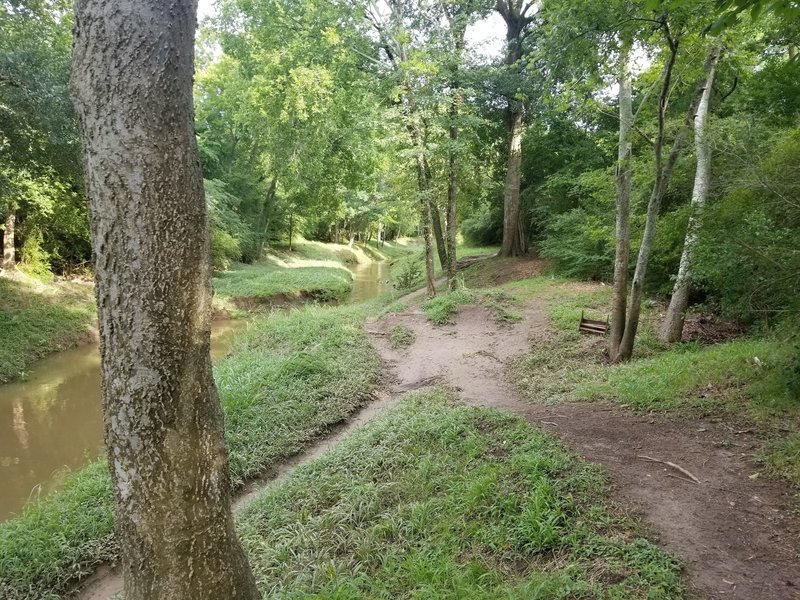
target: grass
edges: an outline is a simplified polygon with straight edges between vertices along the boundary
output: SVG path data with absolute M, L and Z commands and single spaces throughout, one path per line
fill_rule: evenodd
M 645 539 L 634 520 L 606 502 L 607 486 L 598 470 L 570 453 L 551 436 L 513 416 L 490 410 L 455 406 L 446 391 L 412 394 L 384 417 L 355 433 L 322 457 L 300 468 L 289 479 L 254 502 L 241 517 L 237 525 L 264 597 L 300 599 L 366 599 L 415 598 L 423 599 L 579 598 L 674 599 L 684 595 L 678 562 Z
M 519 299 L 503 290 L 497 289 L 481 290 L 479 297 L 480 303 L 490 310 L 494 314 L 496 322 L 503 324 L 510 324 L 518 322 L 523 319 L 522 315 L 512 309 L 520 304 Z
M 538 277 L 504 285 L 501 289 L 521 298 L 545 300 L 553 329 L 536 342 L 527 353 L 512 362 L 509 372 L 521 395 L 530 401 L 541 403 L 605 400 L 636 410 L 666 412 L 689 418 L 716 416 L 743 423 L 756 429 L 763 443 L 757 457 L 769 471 L 800 487 L 800 403 L 791 390 L 792 345 L 775 337 L 754 337 L 707 345 L 690 342 L 668 346 L 656 338 L 659 316 L 655 305 L 645 303 L 633 361 L 617 365 L 607 365 L 604 354 L 606 338 L 578 334 L 577 327 L 582 310 L 591 318 L 606 319 L 611 293 L 609 287 L 568 281 L 552 277 Z
M 286 246 L 278 246 L 271 248 L 263 260 L 250 265 L 237 264 L 227 271 L 216 274 L 214 278 L 215 304 L 233 314 L 238 314 L 237 304 L 252 308 L 271 301 L 297 298 L 327 301 L 344 299 L 352 289 L 352 275 L 347 265 L 364 264 L 377 261 L 398 259 L 413 253 L 416 248 L 415 242 L 408 238 L 379 245 L 375 242 L 356 244 L 351 248 L 346 245 L 300 240 L 293 244 L 292 251 Z
M 415 334 L 411 329 L 403 325 L 396 325 L 390 330 L 389 335 L 390 342 L 393 348 L 397 349 L 401 348 L 405 348 L 411 345 L 415 339 Z
M 392 280 L 396 283 L 398 289 L 409 291 L 424 285 L 425 281 L 424 251 L 417 241 L 416 246 L 412 245 L 410 248 L 416 248 L 415 252 L 401 254 L 393 259 L 391 267 Z M 469 256 L 482 256 L 494 254 L 500 249 L 495 246 L 478 246 L 458 245 L 456 251 L 457 259 Z M 434 246 L 434 270 L 436 277 L 444 276 L 438 254 Z
M 473 303 L 475 300 L 475 296 L 465 289 L 461 288 L 456 290 L 440 294 L 423 302 L 422 309 L 428 320 L 436 325 L 443 325 L 451 322 L 451 318 L 458 310 L 461 305 Z
M 309 297 L 321 300 L 336 300 L 344 298 L 352 288 L 352 276 L 346 265 L 371 260 L 365 255 L 356 253 L 346 246 L 307 241 L 301 241 L 294 245 L 292 251 L 281 247 L 271 249 L 264 260 L 250 265 L 237 264 L 227 271 L 217 274 L 214 278 L 215 295 L 224 305 L 226 301 L 243 299 L 265 302 L 278 297 Z
M 95 300 L 91 286 L 83 283 L 64 281 L 45 283 L 22 276 L 12 278 L 0 277 L 0 368 L 0 382 L 6 382 L 24 375 L 32 363 L 55 351 L 68 349 L 90 340 L 89 330 L 96 320 Z
M 370 399 L 381 378 L 381 363 L 362 330 L 367 311 L 377 308 L 377 304 L 323 308 L 315 306 L 257 318 L 235 343 L 231 356 L 216 365 L 215 373 L 224 412 L 232 480 L 237 489 L 246 481 L 268 473 L 278 461 L 304 448 L 308 443 Z M 117 551 L 113 536 L 113 504 L 109 480 L 104 463 L 97 462 L 71 476 L 63 489 L 30 504 L 19 517 L 0 524 L 0 598 L 11 600 L 62 597 L 72 581 L 89 572 L 96 563 L 116 558 Z

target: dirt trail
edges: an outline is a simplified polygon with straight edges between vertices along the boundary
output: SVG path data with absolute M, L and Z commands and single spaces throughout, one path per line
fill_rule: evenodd
M 405 313 L 367 322 L 372 342 L 390 369 L 390 390 L 308 449 L 281 464 L 272 478 L 251 483 L 234 501 L 237 512 L 304 463 L 324 453 L 348 433 L 359 428 L 394 404 L 404 393 L 441 382 L 456 389 L 465 403 L 511 411 L 542 427 L 552 429 L 573 448 L 608 471 L 620 498 L 638 509 L 661 543 L 686 561 L 691 590 L 708 600 L 800 600 L 800 562 L 797 558 L 799 522 L 789 517 L 790 494 L 784 486 L 764 480 L 747 478 L 757 469 L 746 457 L 753 446 L 745 434 L 737 435 L 721 424 L 670 420 L 625 412 L 602 404 L 533 405 L 520 401 L 504 376 L 508 360 L 525 352 L 531 344 L 548 335 L 549 325 L 543 304 L 534 302 L 524 309 L 521 323 L 500 326 L 485 308 L 475 305 L 463 306 L 453 326 L 432 327 L 415 306 Z M 80 600 L 108 600 L 122 591 L 122 578 L 117 571 L 102 566 L 75 596 Z M 701 479 L 701 486 L 675 478 L 659 464 L 641 461 L 638 454 L 679 463 Z M 409 327 L 417 336 L 411 347 L 401 350 L 392 349 L 387 332 L 397 323 Z M 403 298 L 408 302 L 422 297 L 418 294 Z
M 465 403 L 508 410 L 556 433 L 577 452 L 602 465 L 610 475 L 615 493 L 624 504 L 631 505 L 641 514 L 660 544 L 684 559 L 690 591 L 706 599 L 773 600 L 800 599 L 800 521 L 790 513 L 791 494 L 785 486 L 763 478 L 749 479 L 758 469 L 749 457 L 755 446 L 750 434 L 736 432 L 722 423 L 676 420 L 626 412 L 608 405 L 589 403 L 534 405 L 519 400 L 504 376 L 508 359 L 526 351 L 531 343 L 547 335 L 549 327 L 543 304 L 534 302 L 525 309 L 522 323 L 499 326 L 487 310 L 479 306 L 464 306 L 452 326 L 432 327 L 419 312 L 411 311 L 369 323 L 368 330 L 385 334 L 394 326 L 402 323 L 416 334 L 415 342 L 404 350 L 393 350 L 386 335 L 373 335 L 373 343 L 388 364 L 397 389 L 411 387 L 420 382 L 437 380 L 457 389 Z M 665 465 L 636 458 L 643 455 L 676 463 L 700 478 L 700 485 L 678 478 L 681 474 Z

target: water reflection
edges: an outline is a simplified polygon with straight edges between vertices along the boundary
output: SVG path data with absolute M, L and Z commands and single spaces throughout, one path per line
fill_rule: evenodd
M 102 453 L 102 416 L 100 394 L 100 360 L 97 347 L 90 345 L 52 355 L 38 363 L 25 381 L 0 386 L 0 521 L 17 513 L 32 495 L 48 493 L 59 486 L 67 472 L 78 469 Z M 388 262 L 352 266 L 353 290 L 348 301 L 357 302 L 372 298 L 390 289 Z M 220 357 L 227 353 L 237 332 L 247 325 L 245 321 L 230 320 L 213 323 L 211 356 Z
M 348 301 L 354 303 L 366 300 L 377 296 L 391 289 L 391 285 L 389 281 L 389 276 L 390 264 L 387 262 L 374 262 L 366 264 L 361 264 L 350 267 L 353 277 L 353 289 L 349 297 Z
M 100 394 L 100 360 L 97 346 L 88 345 L 69 351 L 58 353 L 38 363 L 26 381 L 0 386 L 0 521 L 18 512 L 31 495 L 47 493 L 58 487 L 67 471 L 79 468 L 102 453 L 102 416 Z M 245 321 L 224 321 L 213 324 L 212 356 L 222 356 L 229 350 L 236 332 L 247 325 Z

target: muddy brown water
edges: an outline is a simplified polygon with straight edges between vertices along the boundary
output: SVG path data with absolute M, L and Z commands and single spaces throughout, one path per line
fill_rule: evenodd
M 67 473 L 79 468 L 101 455 L 103 430 L 100 391 L 100 359 L 97 345 L 92 344 L 52 355 L 36 364 L 26 380 L 0 386 L 0 503 L 0 521 L 18 513 L 28 500 L 40 494 L 46 494 L 59 487 Z M 247 326 L 244 320 L 216 321 L 212 327 L 212 357 L 220 357 L 228 351 L 237 332 Z
M 30 499 L 49 493 L 58 488 L 68 473 L 82 467 L 102 454 L 102 417 L 100 393 L 100 359 L 97 345 L 87 345 L 55 354 L 35 364 L 25 380 L 0 386 L 0 522 L 18 514 Z M 388 281 L 389 265 L 383 261 L 351 267 L 354 281 L 353 290 L 347 301 L 359 302 L 379 295 L 391 287 Z M 216 321 L 212 327 L 212 357 L 220 357 L 228 352 L 238 332 L 247 326 L 244 320 Z

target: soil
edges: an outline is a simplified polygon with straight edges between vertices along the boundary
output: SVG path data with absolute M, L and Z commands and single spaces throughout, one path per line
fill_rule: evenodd
M 463 307 L 451 326 L 434 327 L 415 309 L 368 323 L 367 330 L 374 332 L 371 340 L 385 360 L 394 380 L 394 390 L 406 389 L 420 383 L 437 381 L 457 389 L 465 403 L 509 411 L 554 432 L 578 453 L 603 466 L 610 477 L 617 500 L 639 513 L 652 533 L 650 537 L 683 560 L 690 594 L 709 599 L 773 600 L 800 599 L 800 520 L 792 510 L 792 491 L 785 485 L 761 476 L 751 479 L 759 467 L 751 460 L 757 443 L 751 432 L 742 431 L 719 420 L 685 420 L 632 412 L 602 403 L 530 404 L 519 399 L 504 376 L 508 360 L 549 335 L 549 325 L 541 301 L 526 306 L 521 323 L 499 326 L 485 308 L 475 305 Z M 392 349 L 385 333 L 400 323 L 415 332 L 415 342 L 404 350 Z M 694 483 L 680 471 L 662 463 L 645 460 L 642 456 L 674 463 L 698 478 L 701 484 Z
M 389 389 L 376 401 L 361 410 L 306 451 L 286 461 L 271 478 L 252 483 L 234 502 L 237 512 L 301 464 L 322 454 L 349 432 L 359 428 L 394 404 L 406 392 L 440 383 L 456 389 L 464 403 L 512 412 L 558 435 L 574 450 L 608 471 L 616 501 L 640 514 L 650 530 L 650 538 L 681 558 L 686 566 L 686 577 L 691 596 L 713 600 L 800 600 L 800 518 L 792 510 L 792 493 L 787 486 L 764 477 L 750 478 L 759 469 L 751 458 L 757 442 L 752 434 L 717 420 L 683 420 L 638 413 L 602 403 L 531 404 L 520 400 L 505 376 L 508 361 L 552 334 L 542 301 L 529 303 L 522 311 L 523 320 L 513 324 L 497 323 L 492 313 L 480 305 L 463 306 L 451 325 L 436 327 L 428 323 L 416 304 L 424 297 L 420 292 L 404 297 L 410 306 L 406 312 L 367 321 L 366 328 L 372 343 L 384 359 L 389 375 Z M 76 596 L 83 600 L 105 600 L 122 591 L 122 579 L 116 570 L 102 566 Z M 414 342 L 405 349 L 393 349 L 387 332 L 400 323 L 415 332 Z M 679 471 L 662 463 L 647 461 L 640 456 L 671 462 L 694 474 L 702 483 L 695 484 Z

